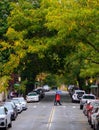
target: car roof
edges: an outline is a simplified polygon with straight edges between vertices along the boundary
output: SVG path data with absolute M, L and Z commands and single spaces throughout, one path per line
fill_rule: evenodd
M 96 96 L 93 94 L 85 94 L 82 96 Z
M 37 94 L 37 92 L 35 91 L 31 91 L 33 92 L 28 93 L 28 95 L 31 94 Z
M 12 98 L 15 99 L 24 99 L 24 97 L 14 97 L 16 98 Z
M 75 92 L 84 92 L 85 94 L 85 91 L 83 90 L 76 90 L 73 92 L 77 93 Z

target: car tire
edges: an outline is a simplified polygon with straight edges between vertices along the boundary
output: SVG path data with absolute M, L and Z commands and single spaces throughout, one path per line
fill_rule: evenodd
M 99 122 L 96 129 L 97 130 L 99 130 Z
M 91 124 L 91 128 L 93 128 L 92 122 Z
M 80 109 L 83 109 L 83 105 L 80 105 Z
M 12 126 L 12 122 L 11 120 L 8 126 L 10 129 Z
M 72 103 L 74 103 L 74 100 L 72 98 Z
M 8 129 L 7 125 L 7 121 L 6 124 L 6 126 L 2 129 L 7 130 Z

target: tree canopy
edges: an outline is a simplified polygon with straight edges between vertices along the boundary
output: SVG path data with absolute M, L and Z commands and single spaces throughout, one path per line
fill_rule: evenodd
M 31 80 L 35 80 L 36 75 L 42 72 L 45 72 L 59 75 L 59 76 L 63 75 L 67 83 L 71 83 L 83 78 L 99 76 L 99 0 L 69 0 L 70 1 L 62 0 L 48 0 L 50 1 L 42 0 L 5 0 L 2 2 L 0 2 L 0 44 L 0 67 L 1 77 L 5 75 L 10 75 L 12 72 L 16 73 L 20 73 L 24 81 L 26 79 Z

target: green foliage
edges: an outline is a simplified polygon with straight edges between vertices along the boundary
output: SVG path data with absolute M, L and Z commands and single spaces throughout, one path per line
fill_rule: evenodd
M 0 77 L 0 92 L 5 91 L 6 91 L 7 87 L 8 89 L 9 84 L 10 76 L 5 76 L 7 75 Z
M 19 85 L 15 85 L 14 88 L 17 92 L 20 92 L 20 94 L 25 94 L 26 90 L 26 88 L 27 80 L 22 81 Z
M 8 27 L 7 19 L 9 15 L 11 10 L 9 0 L 2 0 L 4 1 L 0 1 L 0 38 L 4 38 L 3 34 L 4 35 L 5 34 Z
M 43 82 L 45 83 L 43 84 L 46 84 L 50 86 L 51 87 L 57 86 L 56 79 L 55 75 L 51 74 L 48 74 L 48 75 Z
M 69 1 L 63 0 L 49 0 L 51 1 L 43 0 L 15 0 L 17 1 L 9 0 L 5 0 L 0 2 L 0 37 L 1 35 L 0 44 L 0 72 L 2 72 L 2 75 L 9 74 L 13 72 L 20 72 L 24 80 L 26 79 L 30 80 L 35 79 L 36 75 L 42 72 L 46 72 L 51 73 L 57 75 L 58 79 L 54 79 L 61 83 L 64 82 L 71 83 L 75 83 L 80 77 L 83 78 L 99 75 L 99 43 L 99 4 L 98 0 L 88 1 L 90 0 L 82 0 L 78 1 L 70 0 Z M 66 81 L 62 78 L 65 77 Z M 50 81 L 54 84 L 53 80 Z

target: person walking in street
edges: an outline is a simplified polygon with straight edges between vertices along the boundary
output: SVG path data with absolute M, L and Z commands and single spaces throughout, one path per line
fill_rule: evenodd
M 60 94 L 56 92 L 55 97 L 54 105 L 57 105 L 58 102 L 59 105 L 63 105 L 61 103 L 61 98 Z

